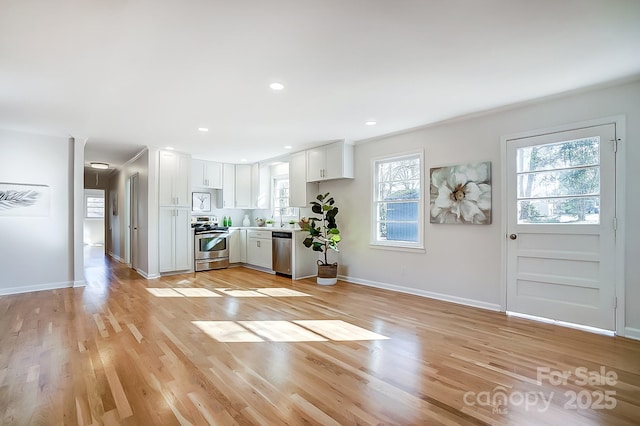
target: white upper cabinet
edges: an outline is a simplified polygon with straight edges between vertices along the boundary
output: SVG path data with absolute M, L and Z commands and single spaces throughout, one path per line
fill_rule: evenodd
M 224 173 L 223 184 L 222 208 L 254 209 L 255 208 L 269 208 L 270 200 L 270 175 L 268 167 L 262 167 L 257 163 L 253 164 L 223 164 Z
M 318 184 L 314 182 L 307 182 L 307 174 L 306 152 L 302 151 L 291 155 L 289 161 L 289 205 L 292 207 L 309 207 L 309 202 L 313 200 L 317 194 L 319 190 Z
M 307 150 L 306 153 L 306 181 L 311 182 L 315 182 L 333 179 L 348 178 L 354 178 L 354 147 L 341 141 Z
M 159 168 L 159 206 L 186 207 L 191 207 L 191 202 L 190 192 L 191 160 L 190 155 L 171 151 L 160 151 Z
M 194 159 L 192 162 L 192 186 L 198 188 L 202 188 L 223 189 L 223 167 L 222 163 Z
M 253 180 L 252 165 L 244 164 L 237 164 L 235 167 L 235 208 L 250 208 L 254 207 L 252 190 L 253 184 Z
M 224 163 L 223 166 L 223 181 L 222 208 L 235 208 L 235 164 L 228 164 Z

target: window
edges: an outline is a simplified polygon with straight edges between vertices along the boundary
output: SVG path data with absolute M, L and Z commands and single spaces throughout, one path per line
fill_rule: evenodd
M 289 180 L 287 175 L 283 177 L 278 177 L 274 178 L 274 189 L 273 193 L 274 198 L 273 203 L 274 208 L 273 217 L 278 218 L 282 217 L 284 220 L 285 216 L 287 219 L 297 217 L 299 209 L 289 206 Z
M 543 145 L 523 147 L 517 150 L 517 186 L 518 224 L 560 223 L 569 224 L 599 224 L 600 196 L 600 137 L 587 138 Z
M 422 168 L 422 153 L 416 153 L 397 157 L 375 160 L 373 164 L 373 217 L 372 244 L 379 245 L 412 248 L 423 248 L 423 231 Z
M 85 197 L 85 218 L 104 218 L 105 208 L 105 200 L 104 195 L 100 195 L 92 194 L 91 195 L 87 194 Z

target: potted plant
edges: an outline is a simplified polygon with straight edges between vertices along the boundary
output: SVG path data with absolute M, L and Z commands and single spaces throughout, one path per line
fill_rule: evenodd
M 267 227 L 273 227 L 274 221 L 273 219 L 268 219 L 264 221 L 266 222 L 265 223 Z
M 306 247 L 316 251 L 324 253 L 324 261 L 318 260 L 318 268 L 317 283 L 323 285 L 334 285 L 337 281 L 337 263 L 329 264 L 327 254 L 330 249 L 339 252 L 337 245 L 341 241 L 340 232 L 337 226 L 335 218 L 339 210 L 330 194 L 319 194 L 316 198 L 317 201 L 311 201 L 312 211 L 321 217 L 311 217 L 306 220 L 303 217 L 302 224 L 303 230 L 308 231 L 310 235 L 302 242 Z
M 289 223 L 289 227 L 291 228 L 295 228 L 296 222 L 295 220 L 290 220 Z

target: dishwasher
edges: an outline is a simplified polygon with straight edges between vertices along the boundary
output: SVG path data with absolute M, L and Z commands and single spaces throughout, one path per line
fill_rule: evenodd
M 272 268 L 275 273 L 290 276 L 292 275 L 291 269 L 292 251 L 292 232 L 274 232 L 272 234 Z

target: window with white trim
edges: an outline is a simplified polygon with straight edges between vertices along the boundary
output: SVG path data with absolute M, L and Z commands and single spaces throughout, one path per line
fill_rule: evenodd
M 278 176 L 273 179 L 273 217 L 278 218 L 282 217 L 283 220 L 287 219 L 288 220 L 298 216 L 298 209 L 294 207 L 289 207 L 289 180 L 288 176 Z
M 92 194 L 85 194 L 85 218 L 104 218 L 105 210 L 105 199 L 104 195 Z
M 422 153 L 411 154 L 374 160 L 373 165 L 373 201 L 372 209 L 373 215 L 372 244 L 376 245 L 411 248 L 423 248 L 423 192 Z

